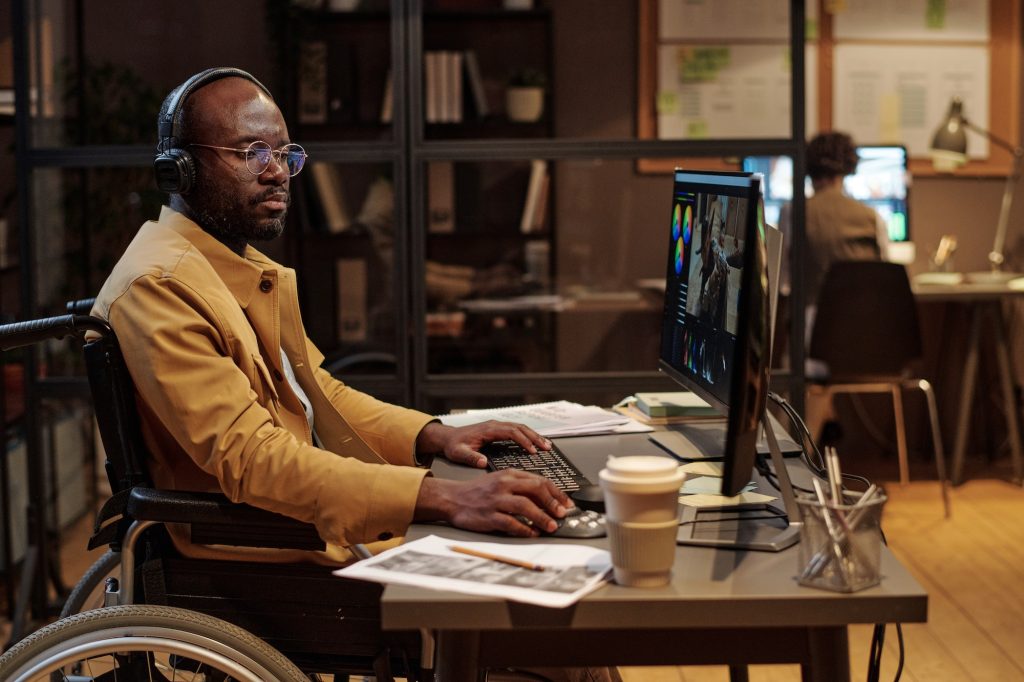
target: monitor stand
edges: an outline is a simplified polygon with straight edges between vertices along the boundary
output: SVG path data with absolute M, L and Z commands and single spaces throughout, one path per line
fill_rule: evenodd
M 762 416 L 761 425 L 768 443 L 771 461 L 778 481 L 785 511 L 768 504 L 748 504 L 700 508 L 683 505 L 676 544 L 777 552 L 796 544 L 799 540 L 801 521 L 791 481 L 775 434 L 766 417 Z

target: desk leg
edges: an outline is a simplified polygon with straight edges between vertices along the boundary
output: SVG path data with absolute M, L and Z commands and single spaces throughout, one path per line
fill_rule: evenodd
M 984 306 L 980 304 L 972 308 L 967 353 L 962 380 L 962 388 L 955 441 L 951 482 L 956 486 L 961 482 L 972 403 L 974 392 L 978 361 L 978 348 L 980 340 L 981 311 Z
M 809 628 L 808 633 L 811 661 L 801 665 L 801 682 L 850 682 L 850 669 L 847 630 L 845 626 L 831 627 Z
M 1001 306 L 997 301 L 991 309 L 992 314 L 998 365 L 1009 436 L 1015 481 L 1021 484 L 1024 471 L 1022 463 L 1021 443 L 1016 399 L 1013 386 L 1013 374 L 1009 356 L 1007 337 Z
M 479 668 L 479 649 L 480 639 L 479 632 L 473 631 L 438 631 L 437 636 L 437 654 L 435 662 L 435 682 L 485 682 L 485 672 Z

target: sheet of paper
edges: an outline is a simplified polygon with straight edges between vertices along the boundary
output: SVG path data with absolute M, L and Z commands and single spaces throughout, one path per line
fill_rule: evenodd
M 791 117 L 790 106 L 791 70 L 788 44 L 699 44 L 660 43 L 658 47 L 656 115 L 658 139 L 718 139 L 764 137 L 786 137 L 790 135 Z M 817 121 L 817 93 L 814 87 L 817 71 L 816 49 L 810 43 L 805 50 L 805 114 L 809 135 L 815 130 Z
M 442 423 L 452 426 L 463 426 L 477 423 L 491 419 L 521 423 L 526 425 L 546 437 L 553 437 L 613 433 L 617 427 L 629 425 L 629 418 L 611 411 L 595 406 L 585 406 L 564 400 L 543 403 L 482 410 L 472 410 L 462 413 L 439 416 Z M 645 429 L 634 427 L 640 432 Z
M 759 504 L 769 502 L 779 498 L 754 492 L 743 492 L 736 496 L 726 496 L 706 494 L 682 495 L 679 498 L 679 503 L 689 506 L 698 507 L 708 507 L 731 506 L 742 504 Z
M 987 42 L 990 36 L 988 0 L 898 0 L 859 0 L 847 3 L 844 10 L 833 15 L 833 33 L 836 40 L 859 39 L 876 41 L 883 40 L 927 40 L 950 41 L 955 40 Z
M 953 96 L 963 99 L 964 114 L 975 126 L 990 128 L 989 95 L 989 53 L 986 45 L 893 45 L 839 44 L 834 49 L 833 107 L 835 128 L 849 133 L 857 140 L 879 143 L 894 142 L 905 144 L 911 157 L 926 157 L 935 129 L 947 114 Z M 968 153 L 971 158 L 988 158 L 990 142 L 983 136 L 968 129 Z
M 720 495 L 722 480 L 720 477 L 708 476 L 697 476 L 695 477 L 688 477 L 684 482 L 680 489 L 680 493 L 685 494 L 707 494 Z M 744 487 L 742 492 L 753 491 L 756 487 L 756 483 L 750 482 Z
M 699 476 L 709 476 L 722 477 L 723 467 L 721 462 L 701 461 L 696 461 L 681 465 L 682 471 L 688 475 Z
M 586 546 L 565 544 L 507 544 L 476 542 L 457 542 L 431 535 L 387 551 L 333 572 L 338 576 L 361 579 L 386 584 L 390 583 L 494 597 L 556 608 L 569 606 L 607 581 L 611 566 L 610 553 L 606 550 Z M 543 566 L 544 571 L 536 571 L 489 559 L 466 555 L 452 550 L 453 545 Z

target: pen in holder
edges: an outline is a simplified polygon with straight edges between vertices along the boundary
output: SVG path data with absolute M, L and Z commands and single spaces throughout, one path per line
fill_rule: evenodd
M 820 480 L 814 479 L 815 496 L 801 496 L 797 500 L 802 520 L 798 582 L 802 585 L 842 592 L 852 592 L 878 584 L 880 580 L 881 535 L 880 522 L 886 497 L 874 484 L 853 503 L 845 502 L 841 489 L 838 459 L 832 450 L 826 458 L 831 494 L 827 494 Z

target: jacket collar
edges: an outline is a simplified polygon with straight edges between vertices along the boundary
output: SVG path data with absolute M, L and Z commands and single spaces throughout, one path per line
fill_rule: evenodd
M 206 259 L 243 309 L 248 307 L 250 301 L 257 291 L 264 273 L 269 270 L 278 270 L 282 267 L 251 246 L 247 246 L 244 257 L 241 257 L 184 215 L 165 205 L 161 210 L 158 223 L 173 230 L 191 243 Z

